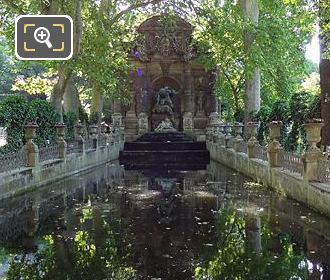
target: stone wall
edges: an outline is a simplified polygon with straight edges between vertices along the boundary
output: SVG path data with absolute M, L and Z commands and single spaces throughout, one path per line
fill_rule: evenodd
M 123 150 L 123 140 L 112 143 L 108 143 L 104 146 L 98 147 L 94 149 L 87 150 L 82 153 L 73 153 L 68 155 L 63 159 L 55 159 L 42 162 L 33 167 L 25 167 L 0 174 L 0 199 L 20 194 L 34 190 L 39 187 L 46 185 L 64 178 L 109 162 L 118 159 L 120 150 Z
M 208 135 L 207 147 L 210 153 L 210 158 L 239 172 L 271 188 L 276 191 L 300 202 L 319 212 L 330 217 L 330 186 L 329 181 L 321 182 L 315 178 L 313 172 L 318 171 L 322 168 L 322 158 L 313 162 L 309 156 L 310 151 L 308 149 L 303 156 L 297 156 L 293 154 L 294 160 L 288 158 L 289 164 L 284 162 L 286 158 L 279 160 L 279 154 L 289 152 L 283 152 L 281 147 L 274 147 L 272 141 L 268 146 L 268 148 L 262 147 L 250 139 L 246 144 L 240 136 L 235 138 L 227 135 L 220 135 L 216 133 L 212 133 Z M 256 153 L 256 147 L 263 149 L 264 153 Z M 233 142 L 239 143 L 239 145 L 229 145 Z M 301 159 L 297 164 L 293 161 Z M 317 167 L 313 170 L 316 161 Z M 290 164 L 295 165 L 290 168 Z M 302 168 L 298 168 L 300 164 Z M 240 152 L 245 149 L 245 152 Z M 313 154 L 316 151 L 312 150 Z

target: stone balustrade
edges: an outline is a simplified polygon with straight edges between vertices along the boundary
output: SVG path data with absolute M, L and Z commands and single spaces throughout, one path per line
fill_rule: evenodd
M 321 129 L 324 123 L 320 120 L 312 121 L 304 125 L 308 142 L 307 149 L 301 154 L 285 151 L 281 146 L 280 141 L 282 123 L 276 121 L 269 123 L 270 137 L 269 144 L 265 147 L 260 145 L 256 137 L 258 130 L 258 123 L 251 122 L 246 125 L 244 135 L 246 140 L 243 140 L 242 124 L 234 124 L 232 133 L 228 125 L 225 126 L 225 135 L 220 130 L 216 132 L 210 131 L 207 143 L 211 158 L 239 171 L 280 191 L 286 190 L 288 195 L 313 207 L 330 216 L 330 208 L 327 206 L 330 202 L 330 159 L 321 152 L 317 145 L 321 139 Z M 322 204 L 317 203 L 317 196 L 314 196 L 315 192 L 322 197 Z
M 266 147 L 261 146 L 256 138 L 258 129 L 258 123 L 250 122 L 247 124 L 246 129 L 247 143 L 243 139 L 243 124 L 237 123 L 234 125 L 228 124 L 219 126 L 219 130 L 217 131 L 212 130 L 209 134 L 208 141 L 232 149 L 236 152 L 246 152 L 249 158 L 254 158 L 267 161 L 270 167 L 282 167 L 287 169 L 294 173 L 298 173 L 303 176 L 308 181 L 321 181 L 322 178 L 326 178 L 330 176 L 326 174 L 328 169 L 329 161 L 323 155 L 321 151 L 317 146 L 321 139 L 321 129 L 323 125 L 323 122 L 309 122 L 304 125 L 306 132 L 308 144 L 306 151 L 301 155 L 296 154 L 292 152 L 284 151 L 279 141 L 281 133 L 282 122 L 274 121 L 269 124 L 270 134 L 270 141 Z M 319 169 L 323 170 L 322 176 L 319 176 Z
M 20 169 L 26 167 L 35 167 L 46 161 L 53 160 L 64 160 L 71 154 L 84 154 L 88 150 L 93 150 L 110 145 L 114 145 L 116 143 L 120 143 L 123 139 L 122 132 L 121 130 L 111 131 L 108 135 L 104 129 L 99 135 L 98 133 L 98 127 L 94 125 L 89 126 L 89 138 L 84 140 L 84 126 L 80 123 L 76 124 L 75 129 L 75 139 L 68 142 L 65 139 L 65 132 L 66 126 L 63 124 L 56 124 L 55 127 L 57 135 L 57 142 L 40 147 L 33 142 L 37 136 L 37 131 L 38 125 L 29 122 L 25 127 L 25 134 L 26 144 L 22 149 L 16 152 L 0 155 L 0 174 L 4 172 L 11 172 L 16 169 Z

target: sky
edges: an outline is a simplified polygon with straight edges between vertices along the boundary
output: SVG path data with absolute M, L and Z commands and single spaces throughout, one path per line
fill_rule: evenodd
M 313 38 L 311 42 L 311 43 L 306 46 L 306 50 L 305 57 L 310 60 L 314 62 L 315 63 L 319 64 L 320 60 L 320 55 L 319 38 L 317 33 Z

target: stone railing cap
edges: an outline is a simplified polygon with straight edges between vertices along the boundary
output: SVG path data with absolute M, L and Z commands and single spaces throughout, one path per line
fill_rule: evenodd
M 272 121 L 268 124 L 269 126 L 276 125 L 282 126 L 283 124 L 283 122 L 281 121 Z
M 25 128 L 38 128 L 39 127 L 36 123 L 32 122 L 28 122 L 25 126 Z
M 305 124 L 309 124 L 316 123 L 324 124 L 324 120 L 319 118 L 311 118 L 313 119 L 308 119 Z
M 57 123 L 56 122 L 55 127 L 63 128 L 61 127 L 65 127 L 67 126 L 63 123 Z

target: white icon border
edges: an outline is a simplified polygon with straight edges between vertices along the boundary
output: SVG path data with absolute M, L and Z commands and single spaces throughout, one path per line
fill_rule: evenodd
M 33 60 L 37 61 L 48 60 L 53 60 L 62 61 L 71 59 L 73 55 L 73 21 L 71 17 L 72 16 L 64 15 L 21 15 L 15 18 L 15 53 L 16 57 L 20 60 Z M 60 18 L 66 18 L 70 21 L 71 25 L 70 31 L 71 35 L 71 50 L 69 55 L 65 57 L 61 58 L 30 58 L 22 57 L 18 54 L 17 45 L 17 34 L 18 36 L 17 27 L 18 21 L 22 18 L 29 18 L 31 17 L 50 17 L 55 18 L 53 17 Z

